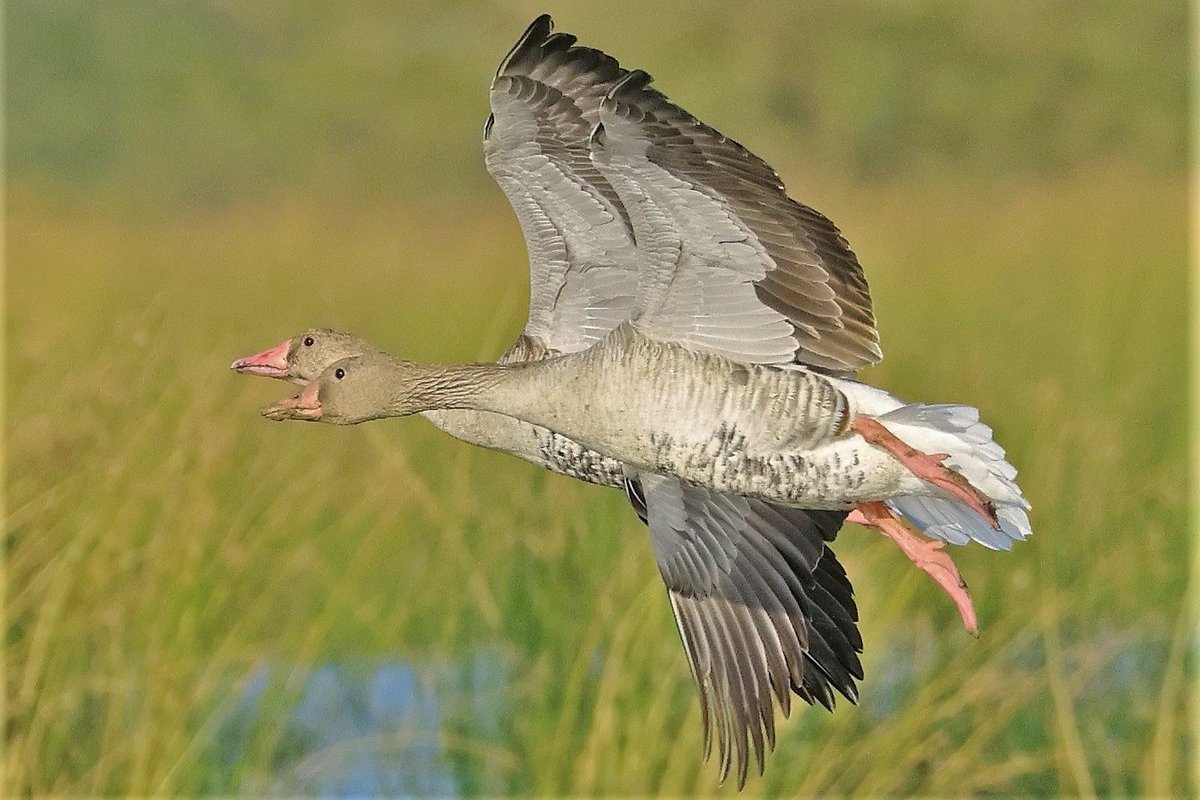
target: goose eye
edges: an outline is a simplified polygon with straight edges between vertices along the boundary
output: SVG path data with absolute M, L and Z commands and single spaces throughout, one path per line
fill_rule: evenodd
M 315 340 L 310 336 L 306 336 L 303 341 L 304 346 L 309 347 L 313 346 Z
M 345 370 L 342 368 L 337 368 L 334 373 L 335 379 L 339 380 L 343 379 L 345 375 Z

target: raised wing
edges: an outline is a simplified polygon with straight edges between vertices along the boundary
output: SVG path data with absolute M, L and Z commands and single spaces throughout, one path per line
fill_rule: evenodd
M 834 689 L 853 702 L 857 697 L 856 679 L 862 679 L 857 612 L 847 576 L 824 543 L 835 536 L 846 516 L 845 512 L 804 511 L 711 492 L 663 476 L 643 475 L 629 487 L 632 502 L 644 511 L 658 565 L 664 580 L 690 666 L 700 694 L 707 753 L 711 752 L 712 730 L 715 726 L 723 780 L 735 759 L 740 787 L 745 781 L 752 747 L 761 773 L 765 750 L 775 746 L 774 702 L 788 717 L 792 691 L 808 702 L 834 707 Z
M 651 77 L 640 70 L 627 73 L 606 95 L 598 110 L 601 124 L 592 136 L 592 158 L 626 207 L 644 259 L 634 318 L 646 332 L 744 361 L 764 363 L 801 362 L 846 375 L 882 358 L 867 283 L 856 257 L 835 226 L 821 214 L 789 198 L 777 172 L 751 152 L 696 119 L 650 87 Z
M 491 113 L 485 126 L 484 151 L 487 168 L 507 196 L 520 222 L 529 254 L 531 278 L 529 320 L 523 332 L 553 352 L 570 352 L 583 349 L 601 338 L 631 314 L 636 281 L 635 247 L 630 223 L 617 194 L 591 161 L 588 141 L 604 97 L 625 74 L 614 59 L 597 50 L 575 46 L 575 36 L 552 33 L 551 19 L 545 14 L 533 22 L 499 67 L 490 92 Z

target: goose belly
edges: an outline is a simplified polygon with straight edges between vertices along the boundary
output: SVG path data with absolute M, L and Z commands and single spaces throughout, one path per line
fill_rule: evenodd
M 586 447 L 563 435 L 519 419 L 485 411 L 459 410 L 428 411 L 423 415 L 441 430 L 464 442 L 513 455 L 554 472 L 591 483 L 616 487 L 623 487 L 624 475 L 621 463 Z
M 926 491 L 921 482 L 887 453 L 869 445 L 857 435 L 849 435 L 810 449 L 766 453 L 720 445 L 675 459 L 662 459 L 657 469 L 679 475 L 689 481 L 730 493 L 743 495 L 781 504 L 816 509 L 850 509 L 859 503 Z

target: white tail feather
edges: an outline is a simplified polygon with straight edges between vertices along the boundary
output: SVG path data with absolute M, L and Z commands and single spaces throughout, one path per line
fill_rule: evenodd
M 902 404 L 900 400 L 881 390 L 853 381 L 837 381 L 838 386 L 850 397 L 858 412 L 874 416 L 902 441 L 926 453 L 946 453 L 949 457 L 944 463 L 959 473 L 995 503 L 1000 529 L 994 529 L 971 508 L 949 497 L 911 495 L 887 500 L 888 507 L 924 534 L 954 544 L 965 544 L 972 540 L 992 549 L 1010 550 L 1014 542 L 1026 539 L 1032 532 L 1027 512 L 1030 507 L 1015 481 L 1017 471 L 1005 458 L 1005 450 L 993 440 L 992 429 L 980 421 L 978 409 L 963 405 Z
M 1032 533 L 1027 513 L 1029 505 L 1015 482 L 1016 469 L 1005 460 L 1005 450 L 992 439 L 992 430 L 979 420 L 978 410 L 968 406 L 912 404 L 900 407 L 880 417 L 880 422 L 906 443 L 927 453 L 945 453 L 950 457 L 943 463 L 962 475 L 995 503 L 1000 530 L 994 529 L 973 510 L 961 503 L 948 498 L 907 496 L 888 500 L 888 506 L 927 535 L 955 544 L 965 544 L 972 539 L 992 549 L 1010 550 L 1014 541 L 1024 540 Z

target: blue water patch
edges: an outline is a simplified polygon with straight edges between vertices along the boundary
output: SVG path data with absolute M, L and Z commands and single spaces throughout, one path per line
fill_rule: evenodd
M 333 663 L 304 667 L 274 663 L 263 664 L 242 682 L 215 732 L 211 756 L 228 775 L 239 774 L 239 792 L 333 797 L 364 796 L 415 797 L 445 797 L 463 794 L 462 778 L 474 785 L 476 776 L 462 774 L 465 765 L 445 751 L 444 731 L 466 725 L 480 741 L 498 740 L 508 706 L 505 701 L 508 672 L 504 659 L 493 654 L 476 654 L 457 662 L 420 662 Z

